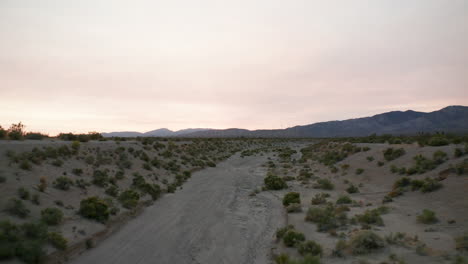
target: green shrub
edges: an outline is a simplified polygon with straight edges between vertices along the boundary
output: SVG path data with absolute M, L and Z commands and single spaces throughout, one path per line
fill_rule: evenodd
M 21 122 L 17 124 L 12 124 L 8 130 L 8 138 L 12 140 L 22 140 L 24 137 L 24 126 Z
M 21 160 L 20 164 L 19 162 L 19 167 L 24 170 L 28 170 L 28 171 L 32 169 L 32 165 L 27 161 L 29 160 Z
M 312 198 L 311 202 L 313 205 L 317 205 L 326 203 L 326 198 L 330 197 L 331 196 L 327 193 L 317 193 L 319 194 L 314 194 L 316 195 Z
M 125 176 L 124 171 L 120 170 L 119 172 L 118 170 L 115 174 L 115 178 L 118 180 L 121 180 L 125 178 Z
M 357 168 L 355 172 L 356 175 L 359 175 L 363 173 L 364 171 L 365 170 L 361 168 Z
M 107 194 L 113 197 L 117 197 L 119 192 L 119 190 L 117 186 L 113 185 L 112 185 L 106 189 L 105 192 Z
M 52 161 L 52 163 L 51 163 L 53 166 L 60 167 L 63 165 L 63 161 L 59 159 L 55 159 L 57 160 Z
M 53 183 L 54 188 L 55 188 L 62 190 L 69 190 L 72 185 L 73 185 L 73 181 L 69 178 L 65 176 L 61 176 L 57 178 Z
M 137 205 L 140 198 L 140 195 L 135 190 L 129 189 L 127 190 L 126 190 L 120 194 L 118 199 L 122 205 L 124 207 L 128 209 L 134 208 Z
M 442 188 L 443 185 L 438 181 L 435 179 L 430 178 L 426 178 L 424 181 L 424 184 L 420 187 L 421 192 L 425 193 L 434 191 L 439 189 Z
M 441 164 L 448 160 L 448 156 L 447 153 L 440 150 L 439 150 L 433 153 L 433 161 L 437 164 Z
M 468 232 L 462 235 L 455 238 L 456 249 L 462 251 L 468 251 Z
M 60 233 L 54 232 L 49 232 L 48 235 L 48 241 L 56 248 L 60 250 L 65 250 L 67 247 L 68 242 Z
M 419 223 L 428 224 L 433 224 L 438 222 L 438 220 L 436 216 L 435 217 L 435 212 L 432 211 L 427 209 L 424 209 L 421 214 L 417 216 L 417 220 Z
M 370 162 L 371 162 L 375 159 L 373 158 L 375 157 L 369 156 L 365 158 Z
M 21 188 L 18 188 L 17 192 L 19 197 L 23 200 L 29 200 L 30 196 L 30 194 L 28 190 L 24 187 L 19 187 Z
M 286 196 L 283 197 L 283 201 L 282 201 L 284 206 L 288 206 L 289 204 L 294 203 L 300 204 L 301 203 L 300 198 L 300 194 L 296 192 L 290 192 L 284 195 Z
M 292 225 L 288 225 L 288 226 L 281 228 L 277 229 L 276 234 L 276 238 L 278 239 L 282 239 L 287 232 L 287 231 L 292 230 L 294 230 L 294 226 Z
M 0 126 L 0 140 L 3 139 L 5 139 L 7 134 L 7 131 L 3 128 Z
M 286 205 L 286 210 L 288 213 L 292 213 L 301 212 L 302 210 L 301 204 L 297 203 L 290 203 L 287 207 Z
M 74 168 L 73 170 L 72 168 L 72 173 L 78 176 L 81 176 L 83 172 L 84 171 L 80 168 Z
M 348 188 L 347 187 L 346 191 L 351 194 L 354 193 L 359 193 L 359 191 L 358 187 L 354 186 L 356 185 L 350 184 Z
M 449 140 L 444 137 L 440 135 L 436 135 L 429 139 L 429 140 L 427 144 L 430 146 L 444 146 L 449 144 Z
M 364 230 L 366 231 L 361 231 L 354 235 L 351 239 L 348 245 L 350 249 L 352 254 L 357 255 L 367 254 L 384 247 L 384 242 L 382 238 L 376 234 L 371 231 Z
M 461 157 L 466 154 L 461 148 L 456 148 L 454 151 L 454 157 L 458 158 Z
M 346 213 L 342 210 L 337 210 L 332 203 L 324 207 L 318 207 L 310 208 L 307 212 L 305 220 L 312 222 L 317 224 L 317 230 L 320 232 L 324 232 L 335 229 L 341 225 L 345 225 L 347 222 L 347 218 Z
M 385 150 L 384 151 L 383 153 L 385 160 L 390 161 L 394 160 L 402 156 L 406 153 L 404 149 L 402 148 L 395 149 L 393 148 L 389 148 Z
M 384 162 L 382 161 L 378 161 L 377 164 L 380 168 L 381 167 L 384 165 Z
M 275 263 L 278 264 L 320 264 L 320 260 L 319 257 L 315 256 L 307 255 L 302 259 L 297 260 L 293 259 L 290 258 L 289 255 L 283 253 L 278 256 L 275 257 Z
M 352 199 L 348 196 L 346 195 L 343 195 L 339 196 L 339 197 L 336 202 L 336 204 L 348 204 L 352 203 Z
M 109 217 L 110 212 L 109 211 L 109 207 L 107 203 L 103 200 L 98 197 L 94 196 L 82 200 L 80 203 L 80 208 L 79 213 L 83 216 L 87 218 L 96 220 L 101 222 L 105 222 Z
M 63 219 L 63 213 L 60 209 L 56 208 L 46 208 L 41 211 L 41 220 L 48 225 L 58 225 Z
M 334 188 L 334 184 L 329 180 L 327 179 L 323 179 L 321 178 L 317 180 L 316 184 L 313 185 L 314 188 L 326 190 L 333 190 Z
M 279 190 L 284 189 L 288 187 L 286 183 L 283 178 L 277 176 L 269 173 L 265 179 L 264 178 L 264 182 L 266 189 L 271 190 Z
M 367 210 L 362 214 L 358 214 L 355 216 L 357 221 L 361 223 L 362 224 L 374 224 L 379 226 L 383 226 L 384 224 L 383 220 L 380 216 L 383 212 L 377 208 L 378 209 Z
M 109 176 L 108 176 L 106 171 L 99 170 L 95 170 L 93 173 L 93 176 L 92 183 L 100 187 L 106 187 L 109 181 Z
M 81 145 L 79 141 L 73 141 L 71 145 L 72 151 L 74 154 L 78 154 L 80 146 Z
M 411 183 L 411 179 L 407 177 L 403 177 L 399 179 L 393 184 L 393 189 L 395 189 L 405 187 L 410 185 Z
M 303 255 L 322 256 L 323 251 L 321 245 L 313 241 L 307 241 L 299 244 L 298 251 L 301 255 Z
M 46 254 L 42 247 L 43 247 L 43 242 L 38 240 L 24 240 L 26 241 L 22 241 L 17 245 L 15 253 L 18 258 L 24 262 L 30 264 L 34 264 L 41 263 L 45 260 Z
M 22 201 L 18 199 L 14 198 L 11 198 L 7 203 L 6 207 L 6 211 L 13 215 L 17 216 L 21 218 L 25 218 L 30 214 L 30 210 L 26 208 L 26 207 Z
M 294 230 L 289 230 L 284 234 L 283 239 L 284 244 L 288 247 L 292 247 L 296 246 L 301 242 L 305 241 L 305 236 L 301 233 Z

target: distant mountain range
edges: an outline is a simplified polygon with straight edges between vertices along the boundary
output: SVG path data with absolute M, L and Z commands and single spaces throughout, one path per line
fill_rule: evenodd
M 143 133 L 133 132 L 122 132 L 102 133 L 106 137 L 110 137 L 114 136 L 125 137 L 151 136 L 158 137 L 269 137 L 301 138 L 310 137 L 318 138 L 333 137 L 350 137 L 367 136 L 373 134 L 386 134 L 403 135 L 416 134 L 421 132 L 430 133 L 436 132 L 457 133 L 468 133 L 468 107 L 464 106 L 449 106 L 440 110 L 428 113 L 409 110 L 407 111 L 394 111 L 367 117 L 337 121 L 320 122 L 308 125 L 299 126 L 283 129 L 261 130 L 250 130 L 234 128 L 228 129 L 188 129 L 176 131 L 172 131 L 164 128 Z
M 192 133 L 206 131 L 206 130 L 210 130 L 212 129 L 204 128 L 192 128 L 175 131 L 170 130 L 166 128 L 162 128 L 142 133 L 133 131 L 113 132 L 107 133 L 103 133 L 101 134 L 105 137 L 170 137 L 181 136 Z

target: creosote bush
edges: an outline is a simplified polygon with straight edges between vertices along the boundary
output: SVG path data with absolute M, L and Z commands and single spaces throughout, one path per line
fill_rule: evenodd
M 316 184 L 313 185 L 314 188 L 319 189 L 328 190 L 332 190 L 334 189 L 334 185 L 330 180 L 321 178 L 317 180 Z
M 48 237 L 48 241 L 56 248 L 60 250 L 65 250 L 67 247 L 68 242 L 62 235 L 62 234 L 55 232 L 49 232 L 47 236 Z
M 136 191 L 132 189 L 128 189 L 121 193 L 118 198 L 119 202 L 123 205 L 122 206 L 128 209 L 134 208 L 137 205 L 140 198 L 140 195 Z
M 296 192 L 288 192 L 283 198 L 283 205 L 286 206 L 287 206 L 293 203 L 300 204 L 300 194 Z
M 311 204 L 316 205 L 323 204 L 327 202 L 326 198 L 330 197 L 331 196 L 327 193 L 317 193 L 319 194 L 315 194 L 311 201 Z
M 6 207 L 6 211 L 13 215 L 17 216 L 21 218 L 25 218 L 30 214 L 30 210 L 26 208 L 26 207 L 22 201 L 18 199 L 14 198 L 11 198 L 7 203 Z
M 63 219 L 63 213 L 60 209 L 56 208 L 46 208 L 41 211 L 41 221 L 47 224 L 48 225 L 58 225 Z
M 359 193 L 359 188 L 354 185 L 355 184 L 350 184 L 348 188 L 347 187 L 346 191 L 351 194 L 354 193 Z
M 288 247 L 294 247 L 299 245 L 299 243 L 305 241 L 305 236 L 301 233 L 297 231 L 289 229 L 285 234 L 284 233 L 283 240 L 284 244 Z
M 384 240 L 379 236 L 371 231 L 363 230 L 365 231 L 360 231 L 352 237 L 348 245 L 353 255 L 358 255 L 367 254 L 384 247 Z
M 424 209 L 421 214 L 417 216 L 417 220 L 419 223 L 428 224 L 433 224 L 438 222 L 438 220 L 436 216 L 435 217 L 435 212 L 432 211 L 427 209 Z
M 30 196 L 30 194 L 28 190 L 24 187 L 19 187 L 21 188 L 18 188 L 17 192 L 19 197 L 23 200 L 29 200 Z
M 311 240 L 307 241 L 306 241 L 299 244 L 298 248 L 298 252 L 303 256 L 307 255 L 318 256 L 322 256 L 323 251 L 321 245 L 313 241 L 309 241 Z
M 53 183 L 54 188 L 55 188 L 62 190 L 69 190 L 72 185 L 73 185 L 73 181 L 69 178 L 65 176 L 61 176 L 57 178 Z
M 339 197 L 336 202 L 336 204 L 350 204 L 352 203 L 352 199 L 348 196 L 346 195 L 343 195 L 339 196 Z
M 100 222 L 105 222 L 109 217 L 110 212 L 109 211 L 109 207 L 107 203 L 103 200 L 98 197 L 94 196 L 81 200 L 80 205 L 79 213 L 83 216 L 87 218 L 96 220 Z
M 275 175 L 271 173 L 268 173 L 267 177 L 264 180 L 264 182 L 266 189 L 271 190 L 279 190 L 284 189 L 288 187 L 284 179 Z
M 321 232 L 325 232 L 327 231 L 336 229 L 338 227 L 347 223 L 347 217 L 345 211 L 334 206 L 334 205 L 330 203 L 323 207 L 313 207 L 308 209 L 305 220 L 312 222 L 317 224 L 317 231 Z

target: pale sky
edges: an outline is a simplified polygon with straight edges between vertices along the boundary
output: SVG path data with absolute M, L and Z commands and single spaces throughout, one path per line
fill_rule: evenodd
M 21 121 L 27 125 L 26 129 L 54 134 L 59 132 L 118 131 L 132 130 L 142 132 L 162 127 L 177 129 L 193 127 L 227 128 L 236 127 L 251 129 L 281 128 L 318 122 L 366 116 L 394 110 L 434 111 L 449 105 L 468 105 L 468 0 L 358 0 L 354 1 L 274 0 L 127 0 L 81 0 L 77 1 L 51 0 L 0 0 L 0 125 L 5 126 Z

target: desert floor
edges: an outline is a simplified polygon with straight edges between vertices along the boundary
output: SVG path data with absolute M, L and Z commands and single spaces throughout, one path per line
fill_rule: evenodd
M 120 231 L 89 251 L 70 262 L 75 264 L 88 263 L 240 263 L 269 263 L 271 247 L 276 229 L 284 225 L 284 214 L 280 200 L 270 192 L 262 192 L 255 196 L 249 196 L 255 187 L 261 188 L 266 171 L 261 165 L 266 161 L 266 156 L 257 156 L 241 158 L 238 154 L 214 167 L 195 173 L 189 181 L 183 185 L 183 189 L 165 196 L 146 209 L 143 214 L 123 227 Z

